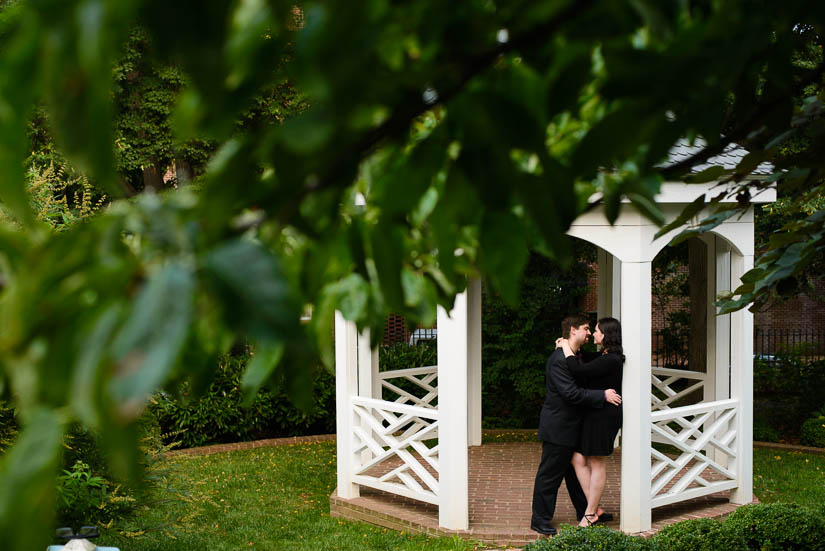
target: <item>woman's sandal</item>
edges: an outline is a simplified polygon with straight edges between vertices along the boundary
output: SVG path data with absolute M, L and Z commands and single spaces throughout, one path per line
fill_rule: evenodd
M 592 526 L 598 522 L 599 517 L 598 515 L 594 513 L 595 514 L 584 514 L 583 518 L 587 523 L 588 524 L 584 527 L 588 527 Z M 593 519 L 595 520 L 590 520 Z

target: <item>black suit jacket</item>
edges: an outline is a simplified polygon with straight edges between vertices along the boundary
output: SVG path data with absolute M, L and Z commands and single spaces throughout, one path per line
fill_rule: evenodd
M 539 430 L 539 438 L 543 441 L 565 446 L 573 447 L 577 444 L 585 407 L 600 408 L 604 405 L 604 391 L 587 389 L 583 388 L 577 384 L 566 363 L 564 354 L 561 349 L 556 349 L 549 358 L 546 365 L 546 397 L 541 412 Z

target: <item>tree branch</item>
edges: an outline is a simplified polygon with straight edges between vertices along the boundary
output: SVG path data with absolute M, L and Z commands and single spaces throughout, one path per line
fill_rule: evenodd
M 448 64 L 451 71 L 457 67 L 459 74 L 453 81 L 442 88 L 434 86 L 438 96 L 434 102 L 425 102 L 420 93 L 410 94 L 386 121 L 366 134 L 351 147 L 346 149 L 330 164 L 322 176 L 310 184 L 305 185 L 290 202 L 281 209 L 277 216 L 278 220 L 284 223 L 294 214 L 302 200 L 310 193 L 331 187 L 335 184 L 337 177 L 350 159 L 362 159 L 386 141 L 396 139 L 409 129 L 410 125 L 415 119 L 436 106 L 445 104 L 461 92 L 470 81 L 490 67 L 502 56 L 511 52 L 530 48 L 543 42 L 563 25 L 575 19 L 593 4 L 593 0 L 572 1 L 554 17 L 485 52 Z
M 437 105 L 445 104 L 461 91 L 471 79 L 480 74 L 502 56 L 511 52 L 529 48 L 546 40 L 547 36 L 553 33 L 561 26 L 576 18 L 590 5 L 593 1 L 573 1 L 553 18 L 507 41 L 488 51 L 460 62 L 457 67 L 462 71 L 454 83 L 442 90 L 436 89 L 439 97 L 435 103 L 427 104 L 419 96 L 416 101 L 391 117 L 384 123 L 366 135 L 356 148 L 364 154 L 368 153 L 386 138 L 397 136 L 399 131 L 405 131 L 414 119 Z
M 694 166 L 707 160 L 711 157 L 722 153 L 727 146 L 745 137 L 752 127 L 767 116 L 772 111 L 779 106 L 788 97 L 781 95 L 770 101 L 756 106 L 754 110 L 746 120 L 726 136 L 721 139 L 719 143 L 708 147 L 684 160 L 659 170 L 665 179 L 680 177 Z M 800 91 L 820 78 L 825 70 L 825 65 L 821 64 L 795 87 Z

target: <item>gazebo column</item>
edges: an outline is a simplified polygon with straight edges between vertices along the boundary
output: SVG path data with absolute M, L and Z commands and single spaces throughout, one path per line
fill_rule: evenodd
M 467 348 L 468 408 L 467 412 L 468 434 L 468 442 L 470 446 L 481 446 L 482 424 L 482 363 L 481 359 L 482 349 L 481 327 L 482 323 L 482 287 L 481 280 L 476 278 L 469 281 L 467 292 Z
M 624 369 L 622 394 L 623 402 L 622 450 L 621 459 L 621 531 L 632 533 L 649 530 L 651 525 L 651 307 L 651 262 L 621 262 L 622 293 L 621 298 L 621 318 L 623 338 L 623 347 L 626 358 Z
M 599 248 L 597 254 L 598 277 L 597 281 L 598 291 L 598 318 L 609 317 L 620 318 L 621 290 L 621 279 L 620 275 L 621 269 L 621 261 L 603 249 Z
M 727 399 L 730 395 L 730 369 L 731 347 L 731 314 L 717 316 L 716 331 L 716 356 L 715 363 L 716 367 L 715 380 L 716 393 L 717 399 Z M 723 238 L 717 238 L 716 257 L 716 289 L 717 295 L 722 293 L 731 291 L 731 247 Z
M 339 498 L 350 499 L 359 497 L 359 486 L 352 482 L 356 467 L 360 462 L 355 452 L 353 426 L 356 421 L 350 398 L 358 394 L 358 383 L 357 330 L 354 322 L 347 321 L 340 312 L 335 311 L 335 322 L 336 420 L 337 446 L 337 491 Z
M 753 470 L 752 449 L 753 433 L 752 429 L 753 417 L 753 314 L 745 308 L 731 314 L 731 398 L 739 400 L 736 428 L 736 444 L 737 452 L 735 470 L 739 486 L 731 491 L 731 502 L 739 504 L 751 504 L 753 497 Z M 753 267 L 753 255 L 742 255 L 731 253 L 731 280 L 734 287 L 740 285 L 742 275 Z
M 437 309 L 437 332 L 438 382 L 439 394 L 438 398 L 439 492 L 439 525 L 447 529 L 468 530 L 469 518 L 468 465 L 468 364 L 469 354 L 468 291 L 456 296 L 453 309 L 448 313 L 442 306 Z
M 725 240 L 712 234 L 708 234 L 704 237 L 708 248 L 708 269 L 707 340 L 708 344 L 707 355 L 707 376 L 704 389 L 704 402 L 709 402 L 728 399 L 730 395 L 730 314 L 718 315 L 720 309 L 713 304 L 719 295 L 730 290 L 730 247 Z M 708 452 L 711 458 L 726 468 L 728 461 L 728 455 L 711 446 Z
M 597 248 L 597 319 L 607 317 L 622 318 L 620 313 L 621 287 L 621 261 L 602 248 Z M 621 443 L 621 429 L 615 437 L 614 447 L 619 447 Z

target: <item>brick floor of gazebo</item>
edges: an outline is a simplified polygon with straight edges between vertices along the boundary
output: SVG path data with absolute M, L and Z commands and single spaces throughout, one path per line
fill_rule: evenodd
M 338 498 L 336 489 L 330 497 L 331 516 L 362 521 L 405 532 L 435 535 L 457 535 L 493 545 L 520 547 L 538 538 L 538 534 L 529 529 L 533 483 L 541 452 L 539 442 L 518 442 L 514 443 L 489 443 L 469 449 L 469 531 L 452 531 L 438 527 L 438 510 L 436 506 L 367 488 L 361 487 L 361 497 L 349 500 Z M 652 534 L 668 524 L 691 518 L 723 517 L 738 507 L 728 501 L 729 491 L 712 495 L 654 509 L 652 515 L 652 530 L 643 535 Z M 614 514 L 616 519 L 607 525 L 618 530 L 619 522 L 620 468 L 620 448 L 608 460 L 607 486 L 602 501 L 604 509 Z M 575 514 L 563 483 L 559 493 L 554 524 L 575 523 Z

